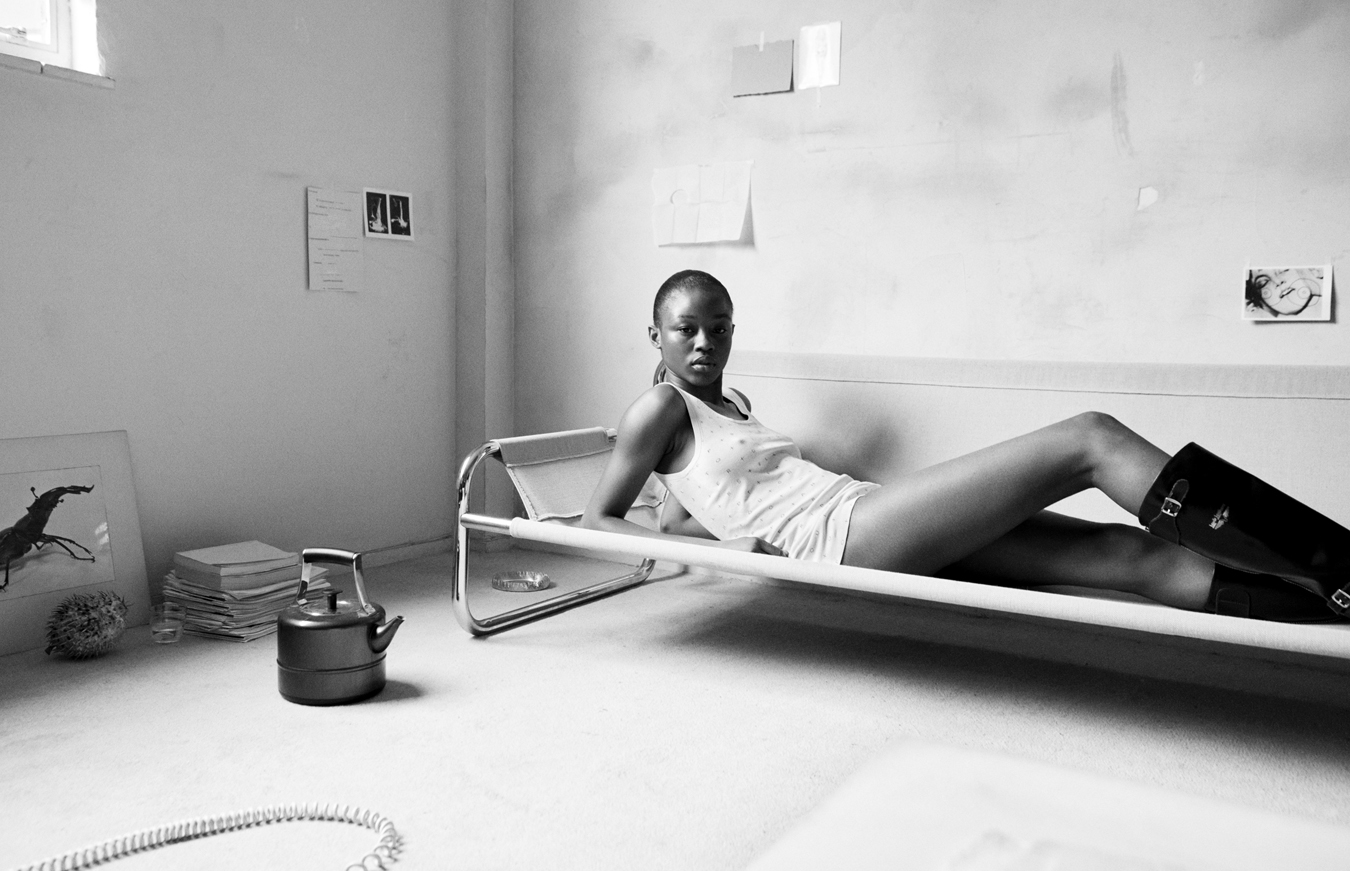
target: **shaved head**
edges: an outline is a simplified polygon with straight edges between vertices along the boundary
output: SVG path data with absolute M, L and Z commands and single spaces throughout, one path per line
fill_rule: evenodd
M 653 325 L 659 325 L 670 300 L 678 294 L 690 292 L 708 292 L 721 294 L 731 306 L 731 298 L 729 292 L 721 282 L 709 273 L 697 270 L 685 270 L 676 273 L 666 280 L 657 291 L 653 306 Z

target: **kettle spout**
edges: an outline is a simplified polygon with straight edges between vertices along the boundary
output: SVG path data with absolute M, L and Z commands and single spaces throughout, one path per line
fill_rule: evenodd
M 386 650 L 404 619 L 401 615 L 382 626 L 372 626 L 369 639 L 369 645 L 373 653 L 381 653 Z

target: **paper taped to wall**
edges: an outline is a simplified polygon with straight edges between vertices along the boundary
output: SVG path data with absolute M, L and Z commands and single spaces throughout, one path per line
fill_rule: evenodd
M 307 219 L 309 274 L 308 289 L 356 292 L 360 290 L 363 267 L 361 240 L 362 222 L 362 196 L 360 191 L 307 187 Z
M 824 24 L 805 26 L 801 28 L 797 45 L 796 86 L 797 90 L 839 85 L 841 21 Z
M 752 160 L 704 165 L 689 165 L 655 170 L 652 178 L 653 202 L 652 221 L 655 244 L 659 246 L 674 244 L 693 244 L 723 241 L 739 241 L 744 231 L 749 200 Z
M 732 96 L 736 97 L 786 92 L 791 91 L 793 86 L 794 45 L 792 39 L 765 44 L 733 47 L 732 82 Z

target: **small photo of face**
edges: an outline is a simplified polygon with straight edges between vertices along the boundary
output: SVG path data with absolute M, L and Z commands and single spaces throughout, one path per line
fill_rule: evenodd
M 1332 280 L 1330 265 L 1314 267 L 1250 267 L 1246 271 L 1243 318 L 1249 320 L 1291 321 L 1330 321 Z

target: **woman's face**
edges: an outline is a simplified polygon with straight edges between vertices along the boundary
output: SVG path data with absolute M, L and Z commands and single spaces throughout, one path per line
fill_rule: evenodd
M 734 330 L 732 304 L 726 295 L 715 291 L 691 290 L 678 293 L 669 298 L 662 311 L 659 323 L 649 328 L 649 338 L 660 351 L 670 379 L 678 386 L 686 389 L 712 385 L 719 382 L 731 350 Z
M 1261 303 L 1277 315 L 1293 316 L 1302 313 L 1320 293 L 1320 285 L 1304 273 L 1303 269 L 1281 269 L 1253 275 L 1253 281 L 1259 288 Z

